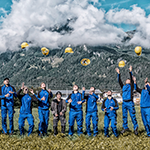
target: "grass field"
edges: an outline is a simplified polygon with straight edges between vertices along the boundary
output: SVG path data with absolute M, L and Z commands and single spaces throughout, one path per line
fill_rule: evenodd
M 38 110 L 34 107 L 33 112 L 35 126 L 33 134 L 29 137 L 27 135 L 28 125 L 26 120 L 25 125 L 25 129 L 26 133 L 24 137 L 20 137 L 19 134 L 18 125 L 19 109 L 15 109 L 14 120 L 14 133 L 15 134 L 10 137 L 7 135 L 0 134 L 0 149 L 13 149 L 17 150 L 30 149 L 38 149 L 42 150 L 53 149 L 61 149 L 65 150 L 72 149 L 106 149 L 133 150 L 141 150 L 145 149 L 149 150 L 150 148 L 150 138 L 146 137 L 146 133 L 141 119 L 140 108 L 139 106 L 136 106 L 136 115 L 139 126 L 139 136 L 135 136 L 133 132 L 133 126 L 130 117 L 128 119 L 129 124 L 128 124 L 131 131 L 124 134 L 125 135 L 120 135 L 118 139 L 114 137 L 110 127 L 110 138 L 105 138 L 103 129 L 104 123 L 103 118 L 104 120 L 104 114 L 101 110 L 101 104 L 98 104 L 98 108 L 99 124 L 98 122 L 99 133 L 97 137 L 87 137 L 89 136 L 83 134 L 79 137 L 76 133 L 77 126 L 75 122 L 75 134 L 71 137 L 68 136 L 68 110 L 66 114 L 67 121 L 66 130 L 66 135 L 64 138 L 61 133 L 59 134 L 55 137 L 53 135 L 52 123 L 53 117 L 52 119 L 52 115 L 50 112 L 50 117 L 48 131 L 48 136 L 43 138 L 39 138 L 37 135 L 38 125 L 39 121 L 38 116 Z M 117 123 L 118 131 L 120 132 L 122 128 L 122 117 L 121 104 L 120 107 L 117 114 L 118 114 Z M 83 106 L 84 115 L 83 130 L 85 133 L 85 106 Z M 59 133 L 60 131 L 60 122 L 58 127 Z M 2 128 L 0 125 L 0 130 L 2 130 Z M 1 115 L 0 117 L 0 123 L 1 121 Z

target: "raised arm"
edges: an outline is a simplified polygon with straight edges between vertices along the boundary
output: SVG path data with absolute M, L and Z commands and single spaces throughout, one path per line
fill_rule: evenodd
M 142 91 L 142 89 L 141 89 L 137 86 L 136 79 L 133 75 L 132 79 L 133 77 L 134 84 L 134 88 L 137 92 L 141 93 Z
M 49 98 L 53 98 L 53 92 L 52 94 L 51 89 L 48 89 L 49 94 Z
M 132 86 L 134 84 L 132 71 L 132 67 L 131 64 L 129 68 L 129 73 Z
M 118 75 L 117 74 L 119 84 L 122 89 L 123 87 L 123 83 L 121 79 L 120 70 L 117 68 L 115 69 Z
M 72 102 L 71 97 L 72 94 L 70 94 L 66 100 L 66 103 L 71 103 Z
M 31 94 L 33 94 L 32 98 L 33 96 L 33 99 L 31 100 L 35 101 L 39 100 L 40 101 L 44 100 L 43 101 L 45 100 L 45 97 L 39 98 L 34 92 L 32 88 L 30 91 Z

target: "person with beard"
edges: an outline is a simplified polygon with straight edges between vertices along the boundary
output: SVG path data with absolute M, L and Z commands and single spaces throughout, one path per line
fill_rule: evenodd
M 95 89 L 96 88 L 92 87 L 91 86 L 89 95 L 86 95 L 85 97 L 85 88 L 83 88 L 83 95 L 85 100 L 86 98 L 86 131 L 89 137 L 90 135 L 91 137 L 91 134 L 90 123 L 91 125 L 90 120 L 92 117 L 93 129 L 94 136 L 97 136 L 98 132 L 98 117 L 97 110 L 98 112 L 97 105 L 97 101 L 99 97 L 99 96 L 95 94 Z
M 58 122 L 60 119 L 61 123 L 61 131 L 64 135 L 65 133 L 65 126 L 66 124 L 65 113 L 67 109 L 66 101 L 61 98 L 62 96 L 62 94 L 59 90 L 56 94 L 56 99 L 53 100 L 51 104 L 51 109 L 53 116 L 53 123 L 54 135 L 57 135 L 58 133 L 57 128 Z
M 17 92 L 17 96 L 20 100 L 21 102 L 20 113 L 18 123 L 19 125 L 20 135 L 24 135 L 24 123 L 26 118 L 27 120 L 29 125 L 28 136 L 33 132 L 34 126 L 34 119 L 32 113 L 32 101 L 38 101 L 38 99 L 33 95 L 29 95 L 29 91 L 27 87 L 23 85 L 25 84 L 23 82 L 22 85 L 21 89 Z M 44 101 L 45 99 L 45 98 L 44 96 L 43 98 L 40 99 Z M 32 88 L 30 92 L 33 93 L 33 92 Z M 20 93 L 23 91 L 23 94 Z
M 148 82 L 148 78 L 145 79 L 145 84 L 143 89 L 141 89 L 137 86 L 136 79 L 137 78 L 133 77 L 134 82 L 134 86 L 135 90 L 141 94 L 140 104 L 141 110 L 141 115 L 144 126 L 147 133 L 147 136 L 150 137 L 150 83 Z
M 122 129 L 121 134 L 126 133 L 124 132 L 129 131 L 128 124 L 128 111 L 129 111 L 132 122 L 134 126 L 134 131 L 135 135 L 138 135 L 138 125 L 135 113 L 136 113 L 134 105 L 133 98 L 134 82 L 132 76 L 132 66 L 130 66 L 129 69 L 130 79 L 127 79 L 124 85 L 123 82 L 122 83 L 120 72 L 118 68 L 116 68 L 116 72 L 118 73 L 118 81 L 122 90 L 122 95 L 123 101 L 122 106 L 123 122 L 123 131 Z
M 7 113 L 8 111 L 9 121 L 9 125 L 10 129 L 9 130 L 9 134 L 12 135 L 14 131 L 13 123 L 14 109 L 14 95 L 16 98 L 16 95 L 9 92 L 12 91 L 10 92 L 15 92 L 15 88 L 9 84 L 9 78 L 5 78 L 3 83 L 5 84 L 1 87 L 0 86 L 1 104 L 1 108 L 2 124 L 2 132 L 5 134 L 7 134 L 7 125 L 6 121 L 7 117 Z
M 116 124 L 117 126 L 117 115 L 116 111 L 120 108 L 119 107 L 117 100 L 112 97 L 112 92 L 109 90 L 107 93 L 107 98 L 103 101 L 101 109 L 105 112 L 104 123 L 104 131 L 105 137 L 109 137 L 109 132 L 108 130 L 110 122 L 111 122 L 111 127 L 113 132 L 116 138 L 117 137 L 118 137 L 117 129 Z
M 49 109 L 50 105 L 49 98 L 52 98 L 53 96 L 52 91 L 51 93 L 51 89 L 48 89 L 47 91 L 45 83 L 43 81 L 41 84 L 41 89 L 38 93 L 38 95 L 37 95 L 33 93 L 31 94 L 33 94 L 37 97 L 39 101 L 38 107 L 39 121 L 40 119 L 39 126 L 39 136 L 42 137 L 43 135 L 47 135 L 48 124 L 49 120 Z M 41 98 L 42 98 L 45 97 L 45 100 L 41 100 Z
M 77 131 L 78 135 L 84 134 L 83 133 L 82 128 L 83 122 L 83 118 L 82 103 L 86 102 L 85 101 L 84 98 L 83 98 L 81 93 L 79 93 L 78 88 L 78 86 L 76 85 L 73 86 L 73 90 L 72 94 L 69 95 L 66 101 L 66 103 L 67 103 L 71 104 L 69 105 L 70 109 L 69 114 L 69 136 L 72 136 L 74 132 L 74 123 L 76 118 L 77 124 Z

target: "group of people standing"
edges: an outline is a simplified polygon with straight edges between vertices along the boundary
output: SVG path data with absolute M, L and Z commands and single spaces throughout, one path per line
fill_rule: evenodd
M 9 128 L 10 126 L 9 134 L 12 135 L 14 131 L 13 130 L 14 103 L 14 97 L 18 97 L 21 102 L 20 113 L 18 123 L 19 125 L 20 135 L 24 135 L 24 123 L 26 118 L 29 125 L 28 135 L 30 135 L 34 128 L 34 118 L 32 114 L 32 101 L 38 101 L 39 126 L 38 131 L 40 137 L 47 135 L 48 124 L 49 120 L 49 111 L 51 110 L 53 117 L 53 125 L 54 135 L 58 134 L 57 128 L 59 119 L 61 122 L 61 133 L 65 134 L 66 123 L 66 119 L 65 114 L 67 110 L 67 103 L 69 103 L 69 136 L 72 136 L 74 132 L 74 123 L 76 119 L 77 125 L 77 131 L 78 135 L 83 134 L 82 125 L 83 127 L 83 115 L 82 104 L 86 101 L 86 116 L 85 120 L 86 124 L 86 132 L 88 136 L 91 136 L 91 131 L 90 126 L 92 117 L 93 129 L 93 136 L 97 136 L 98 132 L 98 115 L 97 100 L 100 98 L 95 93 L 95 88 L 91 86 L 89 94 L 85 94 L 85 87 L 82 88 L 82 94 L 78 91 L 79 89 L 77 85 L 73 85 L 73 91 L 66 100 L 61 99 L 62 94 L 59 90 L 56 94 L 56 98 L 53 99 L 50 107 L 49 98 L 53 98 L 53 94 L 49 88 L 47 91 L 45 83 L 41 83 L 41 89 L 36 96 L 32 88 L 30 92 L 23 82 L 20 90 L 16 92 L 14 87 L 9 84 L 9 79 L 5 77 L 4 82 L 4 86 L 1 87 L 0 91 L 1 105 L 2 127 L 2 132 L 7 135 L 7 125 L 6 121 L 7 115 L 7 110 L 9 117 Z M 129 66 L 129 72 L 130 78 L 125 81 L 125 84 L 122 83 L 120 71 L 117 67 L 116 71 L 118 75 L 118 81 L 122 90 L 122 96 L 123 100 L 122 107 L 123 129 L 120 134 L 122 134 L 129 130 L 128 125 L 128 110 L 130 115 L 132 122 L 134 126 L 134 131 L 135 135 L 138 135 L 138 124 L 136 118 L 134 105 L 133 98 L 133 93 L 134 89 L 141 94 L 141 100 L 140 102 L 142 119 L 148 136 L 150 137 L 150 85 L 146 77 L 144 88 L 140 89 L 137 85 L 136 80 L 132 73 L 132 66 Z M 101 108 L 105 112 L 104 121 L 104 131 L 105 137 L 109 137 L 109 125 L 111 121 L 111 126 L 114 136 L 118 137 L 118 133 L 116 125 L 117 125 L 117 111 L 119 107 L 117 100 L 112 97 L 112 92 L 110 89 L 107 93 L 107 98 L 103 100 Z

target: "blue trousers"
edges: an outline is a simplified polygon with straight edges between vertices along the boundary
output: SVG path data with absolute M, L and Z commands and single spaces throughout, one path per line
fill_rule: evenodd
M 90 123 L 91 125 L 90 121 L 92 117 L 93 129 L 94 136 L 98 134 L 98 118 L 97 111 L 93 111 L 95 112 L 87 112 L 86 115 L 86 131 L 89 136 L 91 136 L 91 135 Z
M 82 110 L 80 111 L 70 111 L 69 114 L 69 135 L 73 135 L 74 131 L 74 122 L 76 118 L 77 126 L 77 131 L 78 135 L 82 134 L 83 133 L 82 129 L 83 121 L 83 111 Z
M 45 109 L 38 109 L 39 119 L 40 120 L 39 125 L 39 132 L 42 133 L 47 133 L 48 124 L 49 120 L 49 109 L 43 110 Z
M 142 108 L 141 106 L 141 115 L 143 123 L 145 127 L 145 129 L 147 133 L 147 134 L 150 138 L 150 108 L 149 107 L 145 108 Z
M 32 114 L 20 114 L 19 117 L 18 123 L 19 125 L 20 135 L 24 134 L 24 124 L 26 118 L 27 120 L 29 125 L 28 136 L 33 132 L 34 126 L 34 119 Z
M 14 107 L 12 106 L 6 107 L 2 106 L 1 109 L 2 122 L 2 126 L 3 132 L 7 133 L 7 125 L 6 121 L 7 117 L 7 112 L 8 110 L 9 122 L 9 126 L 10 128 L 9 133 L 12 133 L 13 131 L 13 121 L 14 111 Z
M 108 134 L 108 130 L 110 122 L 111 120 L 111 127 L 113 132 L 116 137 L 118 136 L 117 129 L 116 124 L 117 126 L 117 115 L 116 114 L 112 115 L 108 114 L 105 113 L 104 120 L 104 133 L 106 137 Z
M 123 127 L 124 129 L 128 129 L 128 110 L 130 115 L 133 125 L 134 125 L 134 130 L 138 127 L 138 123 L 137 122 L 135 113 L 136 113 L 134 106 L 134 102 L 132 101 L 128 101 L 130 102 L 124 102 L 122 103 L 122 107 L 123 121 Z

